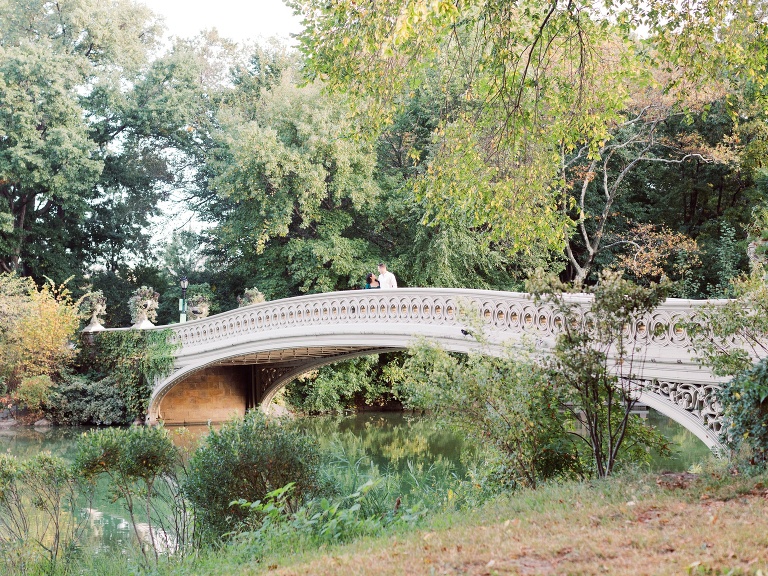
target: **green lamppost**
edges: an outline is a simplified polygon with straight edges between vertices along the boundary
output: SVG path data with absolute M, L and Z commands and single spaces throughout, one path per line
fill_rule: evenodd
M 182 276 L 180 280 L 181 294 L 181 299 L 179 300 L 180 324 L 186 322 L 187 318 L 187 313 L 186 294 L 189 282 L 186 276 Z

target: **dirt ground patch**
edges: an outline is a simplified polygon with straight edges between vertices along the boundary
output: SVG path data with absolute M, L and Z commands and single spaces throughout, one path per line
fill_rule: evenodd
M 688 477 L 663 477 L 658 485 L 672 497 L 653 497 L 608 504 L 596 499 L 591 502 L 562 500 L 546 511 L 515 515 L 487 524 L 471 525 L 390 538 L 384 543 L 373 541 L 368 548 L 349 550 L 343 548 L 305 564 L 275 568 L 270 574 L 382 575 L 463 574 L 476 576 L 507 575 L 594 574 L 644 575 L 685 574 L 768 574 L 768 491 L 760 484 L 726 497 L 705 491 L 686 493 L 686 489 L 696 479 Z

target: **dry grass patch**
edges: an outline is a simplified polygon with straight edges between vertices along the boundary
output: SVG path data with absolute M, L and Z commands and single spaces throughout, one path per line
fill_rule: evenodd
M 284 575 L 312 574 L 325 575 L 390 574 L 394 575 L 447 574 L 491 575 L 496 574 L 620 574 L 625 575 L 658 574 L 768 574 L 768 490 L 756 480 L 710 476 L 703 479 L 662 477 L 657 487 L 653 477 L 607 488 L 603 485 L 563 488 L 553 487 L 536 493 L 520 494 L 487 509 L 485 519 L 480 515 L 465 521 L 457 519 L 458 526 L 366 541 L 331 549 L 324 555 L 293 566 L 271 564 L 269 573 Z

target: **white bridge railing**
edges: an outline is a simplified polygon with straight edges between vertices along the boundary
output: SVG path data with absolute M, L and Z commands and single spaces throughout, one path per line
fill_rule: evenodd
M 525 334 L 552 342 L 562 328 L 563 318 L 548 304 L 536 305 L 528 294 L 460 289 L 398 289 L 342 292 L 311 295 L 261 303 L 219 314 L 205 319 L 162 327 L 173 329 L 175 340 L 181 344 L 179 355 L 185 355 L 201 347 L 216 347 L 249 334 L 267 333 L 287 328 L 372 323 L 425 325 L 466 328 L 467 318 L 460 311 L 476 315 L 483 320 L 486 333 L 494 340 L 503 340 L 505 336 Z M 627 335 L 646 345 L 668 349 L 671 357 L 690 363 L 691 341 L 684 324 L 695 321 L 699 307 L 718 301 L 669 299 L 651 314 L 626 327 Z M 569 299 L 583 305 L 582 328 L 588 328 L 587 314 L 592 299 L 586 295 L 570 295 Z

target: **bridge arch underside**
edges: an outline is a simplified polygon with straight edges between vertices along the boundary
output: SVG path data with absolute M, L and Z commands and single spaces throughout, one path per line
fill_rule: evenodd
M 243 416 L 246 410 L 257 407 L 268 409 L 276 393 L 300 375 L 322 366 L 366 355 L 398 351 L 403 347 L 318 346 L 296 349 L 280 350 L 233 356 L 178 371 L 165 380 L 151 398 L 147 417 L 150 423 L 161 421 L 167 424 L 196 424 L 225 421 L 235 416 Z
M 247 409 L 259 407 L 267 411 L 277 392 L 297 377 L 321 366 L 365 355 L 398 351 L 406 348 L 408 343 L 384 341 L 363 343 L 366 339 L 359 336 L 352 341 L 330 343 L 317 334 L 313 346 L 286 345 L 258 351 L 233 350 L 228 354 L 222 351 L 177 364 L 177 370 L 158 384 L 150 400 L 147 417 L 148 423 L 195 424 L 226 421 L 234 416 L 242 416 Z M 717 383 L 689 370 L 671 374 L 668 366 L 646 371 L 639 388 L 638 400 L 682 425 L 714 451 L 723 451 L 719 436 L 721 417 L 721 410 L 715 398 Z M 447 350 L 463 353 L 481 349 L 472 337 L 433 339 Z M 483 352 L 498 355 L 503 354 L 503 346 L 492 346 Z

